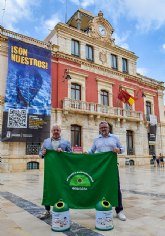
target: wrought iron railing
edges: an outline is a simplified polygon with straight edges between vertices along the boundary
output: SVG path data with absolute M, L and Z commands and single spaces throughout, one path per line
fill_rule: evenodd
M 40 143 L 27 143 L 26 146 L 26 155 L 38 155 L 39 153 L 39 152 L 41 145 Z

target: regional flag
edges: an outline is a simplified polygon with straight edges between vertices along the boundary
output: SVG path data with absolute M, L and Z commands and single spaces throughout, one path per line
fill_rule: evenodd
M 118 95 L 118 99 L 125 103 L 129 104 L 131 106 L 134 104 L 135 100 L 135 98 L 126 91 L 125 91 L 121 89 L 120 90 Z
M 47 153 L 44 158 L 44 185 L 43 198 L 42 205 L 49 205 L 53 206 L 55 203 L 61 199 L 68 204 L 70 208 L 77 209 L 84 209 L 95 208 L 96 203 L 98 203 L 103 197 L 110 202 L 112 206 L 118 206 L 118 179 L 117 158 L 117 154 L 113 152 L 108 152 L 92 154 L 82 154 L 61 152 L 57 152 L 53 150 L 47 150 Z

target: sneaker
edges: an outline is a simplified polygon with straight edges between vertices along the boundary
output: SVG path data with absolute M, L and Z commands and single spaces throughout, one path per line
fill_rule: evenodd
M 44 214 L 39 217 L 42 221 L 43 220 L 50 218 L 51 214 L 50 211 L 46 211 Z
M 122 221 L 126 221 L 126 217 L 123 211 L 121 211 L 117 214 L 117 218 L 118 218 Z

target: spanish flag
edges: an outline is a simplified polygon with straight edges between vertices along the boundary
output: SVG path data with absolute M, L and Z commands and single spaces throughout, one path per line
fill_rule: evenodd
M 119 90 L 118 99 L 120 100 L 125 103 L 126 103 L 131 106 L 134 104 L 135 100 L 135 98 L 126 91 L 121 89 Z

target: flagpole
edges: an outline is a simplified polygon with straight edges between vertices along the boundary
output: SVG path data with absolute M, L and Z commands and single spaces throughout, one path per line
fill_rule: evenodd
M 6 9 L 6 1 L 8 0 L 5 0 L 4 7 L 2 10 L 3 11 L 2 16 L 2 25 L 3 27 L 3 23 L 5 22 L 3 22 Z
M 66 4 L 65 8 L 66 6 L 65 11 L 65 23 L 67 23 L 67 0 L 66 0 L 65 4 Z

